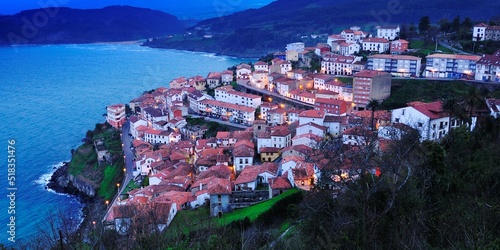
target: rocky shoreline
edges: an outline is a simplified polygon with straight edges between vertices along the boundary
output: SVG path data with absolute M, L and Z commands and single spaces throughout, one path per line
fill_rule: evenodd
M 63 162 L 62 166 L 55 170 L 45 188 L 51 189 L 57 193 L 68 194 L 77 197 L 82 206 L 82 220 L 72 233 L 66 237 L 82 239 L 88 237 L 88 232 L 91 227 L 95 227 L 95 221 L 103 217 L 106 208 L 101 204 L 105 204 L 102 199 L 95 195 L 96 193 L 95 189 L 92 191 L 89 190 L 89 184 L 83 182 L 78 178 L 73 177 L 72 175 L 68 173 L 69 162 Z
M 80 197 L 84 200 L 93 199 L 96 195 L 96 191 L 97 187 L 93 184 L 79 177 L 72 176 L 68 171 L 69 163 L 65 161 L 62 166 L 57 169 L 52 175 L 47 186 L 49 188 L 53 190 L 58 193 L 68 194 Z

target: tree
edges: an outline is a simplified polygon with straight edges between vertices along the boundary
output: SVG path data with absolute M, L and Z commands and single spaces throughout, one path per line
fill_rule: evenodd
M 466 17 L 461 24 L 461 28 L 467 30 L 469 30 L 473 28 L 472 20 L 468 17 Z
M 399 38 L 402 39 L 408 39 L 409 34 L 408 34 L 409 32 L 408 27 L 409 26 L 405 23 L 401 25 L 400 33 Z
M 424 34 L 429 30 L 430 26 L 430 20 L 429 16 L 423 16 L 420 20 L 418 25 L 418 29 L 420 34 Z
M 448 19 L 447 18 L 443 18 L 438 21 L 438 23 L 440 28 L 439 29 L 441 32 L 446 33 L 450 31 L 451 25 Z
M 442 107 L 443 111 L 445 112 L 449 115 L 448 126 L 448 131 L 451 131 L 452 122 L 456 121 L 460 123 L 465 119 L 465 111 L 456 98 L 449 98 L 444 101 Z
M 474 109 L 477 108 L 477 107 L 482 100 L 482 97 L 480 92 L 479 89 L 473 86 L 470 86 L 468 90 L 467 94 L 465 98 L 465 104 L 467 105 L 467 109 L 469 113 L 468 119 L 469 127 L 472 131 L 472 122 Z
M 452 21 L 450 29 L 451 32 L 458 32 L 460 28 L 460 22 L 461 24 L 460 17 L 458 14 Z
M 379 109 L 380 107 L 380 103 L 379 101 L 375 99 L 371 99 L 367 105 L 366 108 L 371 110 L 371 120 L 370 124 L 371 126 L 371 130 L 373 131 L 375 130 L 374 117 L 375 111 Z
M 413 24 L 415 23 L 410 23 L 410 25 L 408 29 L 409 33 L 408 34 L 408 40 L 410 40 L 414 38 L 416 36 L 417 32 L 417 27 Z

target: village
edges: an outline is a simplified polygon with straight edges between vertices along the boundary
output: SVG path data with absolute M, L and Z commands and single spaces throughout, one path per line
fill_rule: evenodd
M 437 100 L 427 103 L 419 101 L 408 103 L 406 107 L 390 110 L 379 110 L 380 104 L 391 95 L 391 84 L 394 77 L 404 78 L 459 79 L 492 82 L 500 82 L 500 50 L 491 55 L 475 55 L 434 53 L 427 56 L 423 66 L 421 58 L 404 54 L 410 50 L 408 41 L 397 39 L 400 26 L 382 26 L 372 35 L 356 26 L 329 36 L 327 41 L 309 48 L 300 42 L 287 44 L 285 52 L 275 53 L 271 62 L 257 61 L 253 65 L 242 63 L 233 70 L 210 73 L 206 76 L 180 77 L 172 80 L 167 87 L 159 87 L 134 99 L 127 104 L 132 114 L 127 116 L 125 103 L 107 106 L 107 122 L 122 132 L 132 140 L 130 144 L 123 143 L 124 150 L 129 150 L 133 153 L 132 180 L 139 183 L 146 178 L 148 185 L 120 194 L 111 202 L 105 219 L 119 234 L 126 234 L 132 218 L 147 215 L 145 211 L 156 210 L 159 230 L 163 230 L 169 225 L 179 210 L 196 208 L 206 205 L 210 207 L 210 215 L 222 217 L 225 213 L 273 198 L 292 188 L 308 191 L 319 187 L 334 189 L 344 181 L 357 178 L 364 173 L 346 161 L 330 176 L 332 161 L 324 151 L 324 147 L 362 148 L 369 143 L 375 145 L 373 153 L 383 154 L 387 143 L 412 130 L 417 131 L 421 140 L 439 141 L 453 128 L 465 125 L 473 130 L 478 116 L 500 116 L 500 99 L 486 99 L 487 110 L 475 110 L 468 123 L 453 116 L 445 110 L 443 100 Z M 217 132 L 216 137 L 204 138 L 207 126 L 189 124 L 192 118 L 218 120 L 244 129 Z M 473 31 L 475 39 L 499 39 L 497 26 L 489 29 L 480 23 Z M 321 72 L 311 72 L 291 65 L 310 65 L 313 55 L 321 58 Z M 364 62 L 360 56 L 355 56 L 360 50 L 373 52 Z M 369 170 L 369 174 L 378 175 L 381 169 L 374 167 Z

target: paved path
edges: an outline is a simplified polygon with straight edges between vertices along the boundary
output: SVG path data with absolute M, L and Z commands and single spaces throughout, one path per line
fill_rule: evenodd
M 443 41 L 439 41 L 439 43 L 440 45 L 449 49 L 455 52 L 456 53 L 464 54 L 468 55 L 472 55 L 472 54 L 458 49 L 453 47 L 452 46 L 448 44 Z
M 115 196 L 108 207 L 103 220 L 104 222 L 108 218 L 109 214 L 112 210 L 111 209 L 115 204 L 117 200 L 120 195 L 124 190 L 129 182 L 133 177 L 133 153 L 131 149 L 131 139 L 129 135 L 130 122 L 128 121 L 122 126 L 121 137 L 122 142 L 123 146 L 122 149 L 125 157 L 124 161 L 126 165 L 125 170 L 126 168 L 125 177 L 120 185 L 119 192 Z

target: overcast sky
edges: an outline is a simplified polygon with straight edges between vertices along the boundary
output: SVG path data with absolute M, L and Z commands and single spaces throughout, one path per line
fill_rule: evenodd
M 9 14 L 14 14 L 23 10 L 32 9 L 43 8 L 45 3 L 50 6 L 60 6 L 85 9 L 92 8 L 100 8 L 112 5 L 127 5 L 147 8 L 159 10 L 178 16 L 180 18 L 193 18 L 200 17 L 204 18 L 217 16 L 221 14 L 224 15 L 234 12 L 250 8 L 258 8 L 271 2 L 274 0 L 184 0 L 180 1 L 174 0 L 0 0 L 0 14 L 6 15 Z

